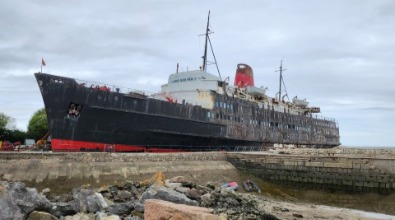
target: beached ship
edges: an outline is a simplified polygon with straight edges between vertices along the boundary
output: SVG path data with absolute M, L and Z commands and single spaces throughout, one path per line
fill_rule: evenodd
M 41 73 L 35 74 L 45 105 L 53 151 L 104 151 L 127 152 L 161 152 L 184 151 L 235 150 L 257 150 L 276 144 L 290 144 L 317 147 L 332 147 L 340 144 L 338 126 L 335 120 L 319 117 L 315 113 L 321 112 L 319 107 L 308 107 L 308 102 L 296 98 L 291 102 L 285 101 L 280 89 L 277 97 L 268 97 L 263 87 L 255 87 L 252 68 L 246 64 L 237 64 L 234 86 L 230 85 L 228 78 L 224 80 L 206 71 L 207 60 L 207 42 L 209 38 L 209 31 L 207 22 L 205 49 L 202 66 L 198 70 L 181 72 L 177 71 L 169 76 L 167 84 L 162 85 L 160 93 L 150 94 L 140 91 L 126 90 L 120 87 L 97 83 L 91 83 L 71 78 Z M 282 81 L 282 76 L 280 70 L 280 88 Z

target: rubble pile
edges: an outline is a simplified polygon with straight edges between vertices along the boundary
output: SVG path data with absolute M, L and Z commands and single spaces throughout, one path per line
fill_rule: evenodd
M 96 220 L 112 220 L 121 219 L 125 220 L 154 219 L 199 219 L 203 220 L 230 219 L 278 219 L 258 208 L 259 199 L 255 195 L 240 193 L 208 183 L 204 185 L 198 185 L 181 176 L 165 179 L 164 174 L 157 174 L 148 181 L 136 182 L 129 181 L 121 185 L 103 186 L 99 189 L 95 189 L 88 185 L 84 185 L 67 194 L 55 195 L 48 188 L 39 193 L 36 189 L 26 187 L 22 182 L 0 182 L 0 208 L 2 216 L 0 219 L 26 219 L 30 220 L 43 219 L 54 220 L 58 219 L 71 220 L 77 219 Z

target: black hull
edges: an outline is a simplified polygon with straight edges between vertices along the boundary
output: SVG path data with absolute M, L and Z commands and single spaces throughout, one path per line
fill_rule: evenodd
M 236 106 L 232 118 L 230 112 L 217 108 L 210 110 L 195 106 L 174 103 L 153 99 L 136 94 L 126 94 L 109 91 L 103 91 L 97 88 L 90 88 L 78 83 L 73 79 L 40 73 L 35 73 L 43 97 L 46 110 L 51 138 L 59 142 L 64 141 L 89 145 L 100 143 L 100 147 L 67 146 L 71 150 L 102 150 L 103 146 L 110 145 L 135 146 L 142 146 L 146 149 L 175 149 L 184 151 L 195 150 L 207 150 L 218 149 L 233 150 L 241 146 L 261 147 L 265 145 L 276 143 L 313 145 L 318 146 L 334 146 L 339 145 L 338 128 L 326 121 L 322 121 L 328 124 L 333 137 L 326 137 L 317 139 L 305 138 L 306 134 L 300 132 L 290 131 L 285 135 L 277 128 L 262 128 L 263 124 L 257 129 L 258 123 L 249 123 L 235 120 L 241 115 L 246 113 L 236 111 L 238 105 L 243 106 L 252 104 L 222 95 L 216 95 L 216 100 L 231 102 Z M 274 114 L 270 109 L 262 110 L 262 115 L 257 113 L 245 117 L 255 117 L 256 121 Z M 305 124 L 311 126 L 314 119 L 303 117 L 303 121 L 310 121 Z M 273 116 L 270 120 L 271 123 L 277 123 L 278 117 Z M 52 145 L 53 150 L 66 150 L 56 145 Z M 70 112 L 71 106 L 79 112 Z M 123 147 L 121 151 L 126 151 L 127 147 Z

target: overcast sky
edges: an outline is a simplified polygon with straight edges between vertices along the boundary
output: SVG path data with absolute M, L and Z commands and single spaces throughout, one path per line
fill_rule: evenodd
M 268 94 L 274 96 L 278 89 L 278 70 L 281 59 L 285 69 L 284 78 L 289 97 L 307 98 L 311 105 L 321 107 L 322 116 L 336 119 L 340 127 L 341 143 L 346 146 L 395 146 L 395 0 L 339 0 L 318 1 L 314 0 L 238 1 L 223 0 L 209 1 L 189 1 L 185 0 L 169 1 L 126 0 L 120 1 L 26 1 L 2 0 L 0 4 L 0 111 L 16 119 L 17 128 L 27 130 L 28 121 L 34 112 L 44 106 L 43 101 L 33 74 L 40 71 L 41 57 L 46 61 L 44 72 L 153 92 L 159 91 L 161 85 L 167 82 L 169 74 L 174 73 L 178 61 L 182 70 L 197 70 L 202 61 L 204 38 L 198 35 L 205 32 L 208 11 L 211 10 L 210 28 L 214 33 L 210 36 L 222 77 L 229 76 L 233 83 L 237 63 L 248 63 L 254 70 L 256 86 L 269 87 Z M 217 74 L 215 66 L 208 66 L 209 73 Z

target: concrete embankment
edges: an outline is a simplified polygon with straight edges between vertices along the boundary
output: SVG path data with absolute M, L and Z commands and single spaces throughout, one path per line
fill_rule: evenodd
M 54 191 L 62 192 L 84 184 L 90 184 L 95 186 L 99 186 L 105 184 L 112 184 L 123 183 L 127 180 L 142 180 L 151 176 L 160 170 L 169 176 L 184 175 L 197 180 L 226 181 L 227 176 L 233 176 L 237 178 L 239 172 L 235 169 L 233 165 L 226 161 L 226 154 L 221 152 L 212 152 L 202 153 L 184 153 L 150 154 L 145 153 L 139 154 L 113 153 L 0 153 L 0 180 L 15 181 L 25 182 L 30 186 L 38 188 L 49 187 Z
M 341 148 L 336 148 L 332 149 L 290 149 L 256 153 L 229 153 L 227 159 L 236 167 L 241 170 L 255 175 L 264 179 L 284 183 L 284 182 L 325 189 L 336 190 L 359 191 L 377 191 L 381 193 L 391 193 L 395 188 L 395 151 L 387 150 L 353 149 Z
M 0 153 L 0 181 L 20 181 L 39 190 L 49 187 L 54 194 L 66 193 L 85 184 L 89 184 L 96 188 L 105 185 L 122 185 L 127 181 L 139 181 L 150 178 L 153 174 L 159 171 L 164 172 L 167 178 L 181 175 L 186 177 L 198 184 L 205 184 L 211 181 L 215 186 L 231 180 L 240 183 L 249 177 L 256 182 L 262 190 L 262 195 L 278 198 L 297 203 L 304 201 L 312 203 L 346 207 L 390 214 L 395 214 L 395 194 L 385 195 L 377 195 L 374 191 L 384 192 L 393 191 L 394 186 L 395 162 L 395 151 L 336 148 L 334 149 L 281 149 L 263 152 L 236 152 L 232 153 L 214 152 L 152 154 L 142 153 L 137 154 L 109 153 L 32 153 L 25 152 L 15 153 L 4 152 Z M 341 193 L 343 189 L 367 191 L 373 192 L 348 194 Z M 335 193 L 322 190 L 328 188 L 341 190 Z M 241 187 L 238 192 L 245 192 Z M 300 189 L 297 185 L 305 186 Z
M 387 150 L 374 150 L 339 148 L 332 149 L 281 149 L 273 151 L 259 152 L 208 152 L 151 154 L 145 153 L 137 154 L 113 153 L 0 153 L 0 180 L 15 181 L 21 181 L 38 188 L 49 187 L 57 191 L 68 190 L 76 186 L 87 183 L 94 185 L 113 184 L 122 183 L 128 180 L 142 180 L 159 171 L 165 172 L 167 176 L 185 175 L 197 181 L 213 181 L 219 184 L 230 180 L 243 181 L 247 174 L 253 174 L 265 180 L 294 183 L 327 189 L 336 189 L 356 191 L 377 191 L 386 193 L 395 189 L 395 151 Z

